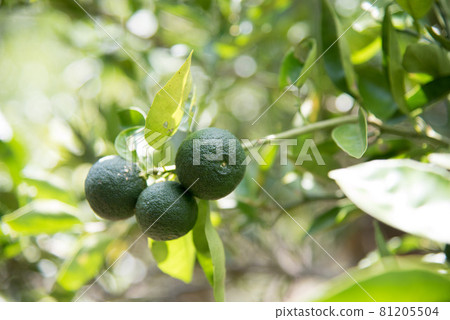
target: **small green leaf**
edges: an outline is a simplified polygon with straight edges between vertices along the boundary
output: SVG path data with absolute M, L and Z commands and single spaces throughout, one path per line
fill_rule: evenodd
M 358 81 L 359 89 L 362 99 L 362 104 L 366 110 L 372 113 L 378 118 L 383 120 L 387 120 L 394 114 L 397 109 L 397 105 L 394 100 L 392 95 L 384 73 L 379 69 L 374 67 L 369 64 L 366 64 L 358 68 Z
M 444 243 L 450 243 L 450 234 L 448 230 L 450 219 L 450 174 L 444 169 L 428 164 L 406 159 L 376 160 L 350 167 L 329 172 L 329 176 L 335 180 L 347 197 L 361 209 L 376 219 L 402 231 Z
M 409 94 L 407 98 L 407 102 L 409 110 L 415 110 L 420 108 L 424 108 L 438 101 L 447 97 L 450 92 L 450 76 L 447 77 L 436 79 L 422 86 L 418 86 L 416 90 Z
M 76 216 L 78 209 L 56 200 L 35 200 L 29 204 L 9 214 L 2 217 L 2 222 L 7 224 L 11 229 L 19 234 L 24 235 L 54 234 L 55 233 L 71 230 L 76 225 L 82 224 Z
M 367 120 L 364 111 L 360 108 L 359 116 L 359 120 L 357 124 L 346 124 L 335 128 L 332 132 L 332 138 L 341 149 L 351 156 L 358 159 L 362 157 L 367 149 L 368 144 L 367 137 Z
M 68 291 L 75 291 L 80 289 L 84 285 L 98 274 L 104 263 L 106 249 L 112 240 L 110 237 L 100 234 L 85 236 L 79 240 L 77 247 L 72 256 L 63 264 L 57 277 L 57 283 L 63 288 Z
M 156 95 L 151 106 L 146 118 L 145 127 L 145 138 L 150 145 L 158 150 L 166 140 L 176 132 L 184 114 L 184 106 L 190 92 L 192 79 L 190 71 L 192 52 L 185 62 L 175 74 Z
M 375 220 L 373 224 L 374 224 L 375 235 L 375 239 L 380 257 L 384 257 L 392 255 L 391 254 L 389 250 L 385 239 L 380 227 L 379 223 Z
M 197 250 L 197 258 L 208 280 L 213 287 L 214 295 L 216 301 L 225 301 L 225 279 L 226 273 L 224 248 L 221 240 L 216 230 L 212 225 L 210 215 L 209 202 L 205 200 L 199 200 L 199 214 L 198 219 L 193 231 L 194 240 L 194 244 Z
M 313 65 L 317 57 L 317 44 L 315 39 L 311 38 L 306 38 L 299 43 L 295 48 L 290 50 L 286 55 L 283 60 L 280 71 L 279 82 L 280 87 L 283 88 L 294 83 L 296 87 L 301 87 L 306 81 L 311 71 Z
M 174 240 L 166 241 L 154 241 L 149 238 L 148 241 L 153 256 L 157 263 L 159 269 L 170 276 L 188 283 L 192 280 L 196 254 L 193 239 L 192 232 L 190 232 L 184 236 Z
M 145 124 L 145 113 L 140 109 L 136 107 L 131 107 L 127 109 L 119 111 L 118 114 L 119 119 L 120 123 L 123 128 L 127 128 L 139 126 L 144 126 Z
M 351 278 L 346 274 L 341 276 L 334 280 L 330 281 L 329 285 L 324 288 L 324 296 L 317 300 L 325 302 L 373 302 L 372 298 L 379 302 L 429 302 L 450 301 L 450 278 L 446 270 L 445 265 L 421 262 L 419 257 L 395 257 L 395 263 L 392 263 L 393 257 L 386 257 L 379 262 L 367 268 L 359 270 L 355 269 L 349 271 Z M 444 274 L 439 272 L 444 270 Z
M 406 106 L 405 93 L 405 84 L 404 80 L 405 76 L 405 72 L 400 61 L 402 60 L 396 31 L 392 23 L 392 18 L 389 4 L 385 10 L 385 14 L 382 29 L 382 42 L 384 61 L 388 76 L 388 82 L 390 86 L 392 95 L 400 110 L 406 114 L 409 112 Z
M 323 58 L 328 76 L 329 76 L 337 88 L 356 97 L 359 95 L 357 89 L 355 72 L 352 65 L 350 55 L 350 50 L 346 41 L 345 37 L 342 37 L 342 33 L 341 26 L 336 13 L 328 0 L 322 0 L 322 22 L 321 26 L 322 30 L 322 49 L 327 50 Z
M 397 3 L 408 13 L 415 19 L 419 19 L 425 16 L 430 10 L 434 2 L 434 0 L 396 0 Z
M 132 161 L 136 159 L 136 153 L 135 153 L 137 149 L 139 144 L 144 141 L 143 133 L 145 129 L 141 126 L 136 126 L 138 127 L 133 127 L 125 129 L 118 134 L 115 140 L 114 146 L 118 154 L 123 158 L 129 160 L 127 161 Z
M 442 77 L 450 75 L 450 61 L 448 57 L 448 53 L 443 49 L 436 45 L 416 43 L 408 46 L 403 58 L 403 65 L 406 70 L 411 73 L 423 73 L 428 74 L 434 77 Z
M 343 221 L 347 221 L 351 214 L 356 208 L 352 203 L 348 205 L 335 207 L 323 213 L 315 219 L 309 228 L 308 233 L 313 234 L 322 231 L 328 230 L 336 226 L 340 225 Z M 305 237 L 309 235 L 306 234 Z

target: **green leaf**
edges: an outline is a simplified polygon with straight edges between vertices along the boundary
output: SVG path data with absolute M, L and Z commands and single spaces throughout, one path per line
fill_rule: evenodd
M 306 38 L 299 43 L 295 48 L 290 50 L 286 55 L 283 60 L 281 67 L 279 79 L 279 84 L 281 88 L 294 84 L 298 87 L 301 87 L 307 79 L 311 71 L 313 65 L 317 57 L 317 44 L 315 39 L 311 38 Z
M 407 114 L 408 110 L 406 106 L 405 95 L 405 84 L 404 79 L 405 73 L 401 63 L 401 54 L 398 42 L 396 31 L 392 23 L 392 19 L 389 4 L 385 10 L 385 14 L 382 29 L 382 42 L 384 61 L 388 76 L 388 82 L 390 86 L 392 95 L 400 110 Z
M 432 6 L 434 2 L 434 0 L 396 0 L 397 3 L 408 13 L 415 19 L 419 19 L 423 17 L 428 13 Z
M 322 0 L 322 24 L 321 22 L 322 49 L 327 50 L 323 57 L 327 73 L 337 88 L 352 95 L 357 97 L 358 93 L 356 85 L 356 76 L 350 58 L 350 50 L 345 38 L 341 36 L 343 33 L 341 29 L 340 23 L 334 10 L 328 0 Z
M 408 233 L 445 243 L 450 243 L 450 235 L 448 228 L 450 221 L 450 173 L 441 168 L 407 159 L 396 160 L 375 160 L 344 169 L 335 170 L 330 172 L 329 176 L 334 179 L 348 198 L 366 213 L 388 225 Z
M 351 62 L 356 65 L 363 64 L 367 62 L 373 58 L 381 49 L 381 26 L 376 25 L 374 26 L 368 26 L 361 30 L 355 30 L 355 28 L 352 28 L 347 31 L 345 35 L 347 39 L 351 52 Z
M 136 107 L 131 107 L 127 109 L 119 111 L 118 114 L 119 119 L 120 123 L 123 128 L 127 128 L 139 126 L 144 126 L 145 124 L 145 113 L 140 109 Z
M 40 199 L 57 199 L 65 203 L 72 205 L 77 205 L 78 203 L 77 199 L 73 195 L 70 191 L 63 187 L 54 183 L 51 179 L 44 180 L 43 178 L 32 178 L 24 177 L 22 181 L 26 182 L 26 184 L 35 187 L 37 191 L 35 198 Z
M 140 143 L 144 141 L 143 135 L 144 129 L 142 126 L 137 126 L 135 127 L 127 128 L 120 132 L 116 137 L 114 145 L 117 152 L 122 158 L 132 161 L 136 159 L 136 151 Z
M 186 283 L 191 282 L 195 263 L 196 252 L 194 246 L 192 232 L 190 232 L 183 237 L 169 241 L 154 241 L 149 238 L 148 240 L 149 246 L 160 270 L 174 278 L 178 279 Z
M 322 231 L 328 230 L 340 224 L 345 221 L 349 218 L 351 214 L 356 208 L 352 203 L 348 205 L 335 207 L 323 213 L 315 219 L 309 228 L 308 233 L 313 234 Z M 306 234 L 305 237 L 309 235 Z
M 197 222 L 193 230 L 194 244 L 197 250 L 197 258 L 208 280 L 213 287 L 214 295 L 216 301 L 225 301 L 225 278 L 226 274 L 225 259 L 225 254 L 223 245 L 218 233 L 213 226 L 211 222 L 209 204 L 208 200 L 199 200 L 199 214 Z
M 113 239 L 102 234 L 96 234 L 84 237 L 79 240 L 77 247 L 72 256 L 63 264 L 57 277 L 57 283 L 63 288 L 68 291 L 75 291 L 80 289 L 84 285 L 98 274 L 104 264 L 105 256 L 105 251 Z
M 148 143 L 153 147 L 157 149 L 171 136 L 176 132 L 181 122 L 184 112 L 184 106 L 190 91 L 192 81 L 190 71 L 192 52 L 185 62 L 175 74 L 156 95 L 151 106 L 146 118 L 145 127 L 145 137 Z
M 374 223 L 375 237 L 375 239 L 380 257 L 384 257 L 392 255 L 388 248 L 386 241 L 380 227 L 379 223 L 375 219 Z
M 422 86 L 418 86 L 417 89 L 408 95 L 407 100 L 408 108 L 412 111 L 420 108 L 424 108 L 438 101 L 447 97 L 450 92 L 450 76 L 445 77 L 437 79 L 430 82 Z
M 450 279 L 445 266 L 441 264 L 434 264 L 421 262 L 418 257 L 395 257 L 395 264 L 391 263 L 393 258 L 391 257 L 386 257 L 379 262 L 365 269 L 360 270 L 354 269 L 349 271 L 351 278 L 346 274 L 339 277 L 329 283 L 324 290 L 325 295 L 317 300 L 327 302 L 373 302 L 372 297 L 378 302 L 429 302 L 450 301 Z M 445 274 L 439 272 L 444 270 Z
M 365 113 L 361 108 L 359 114 L 359 119 L 358 123 L 354 124 L 346 124 L 335 128 L 332 132 L 332 137 L 336 144 L 345 152 L 351 156 L 358 159 L 362 157 L 367 149 L 368 144 L 367 137 L 367 121 Z
M 9 214 L 2 217 L 2 222 L 7 224 L 12 230 L 21 235 L 28 235 L 51 234 L 70 230 L 76 225 L 82 224 L 76 216 L 78 209 L 56 200 L 35 200 L 29 204 Z
M 443 48 L 450 51 L 450 40 L 449 40 L 441 35 L 437 34 L 430 26 L 426 26 L 426 28 L 430 35 L 437 41 L 441 44 Z
M 394 114 L 397 109 L 397 105 L 394 100 L 390 90 L 390 88 L 386 81 L 386 78 L 382 71 L 368 64 L 366 64 L 358 68 L 358 83 L 359 89 L 362 99 L 362 104 L 366 110 L 372 113 L 378 118 L 383 120 L 387 120 Z
M 436 45 L 416 43 L 408 46 L 403 58 L 403 65 L 406 70 L 411 73 L 423 73 L 428 74 L 434 77 L 442 77 L 450 75 L 450 61 L 448 57 L 448 53 L 443 49 Z

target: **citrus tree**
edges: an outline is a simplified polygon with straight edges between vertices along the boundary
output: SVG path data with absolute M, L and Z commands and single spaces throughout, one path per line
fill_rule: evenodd
M 450 279 L 448 275 L 450 203 L 450 127 L 449 123 L 450 61 L 449 3 L 443 0 L 313 1 L 154 1 L 64 1 L 3 1 L 0 7 L 2 44 L 0 48 L 1 65 L 0 161 L 0 297 L 6 300 L 30 301 L 139 300 L 294 300 L 347 301 L 449 301 Z M 219 149 L 195 142 L 204 139 L 221 140 L 221 159 L 210 159 Z M 321 290 L 302 290 L 310 283 L 320 286 Z M 201 160 L 196 167 L 195 150 Z

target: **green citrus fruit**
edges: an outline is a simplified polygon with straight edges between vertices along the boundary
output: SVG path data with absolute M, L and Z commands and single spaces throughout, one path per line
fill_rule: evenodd
M 176 165 L 176 172 L 180 182 L 186 188 L 194 195 L 199 198 L 209 200 L 222 198 L 232 192 L 240 182 L 244 176 L 246 167 L 244 163 L 246 156 L 244 151 L 238 139 L 232 134 L 226 130 L 215 128 L 207 128 L 190 134 L 182 143 L 177 152 L 175 163 Z
M 91 168 L 85 181 L 85 190 L 86 198 L 94 212 L 99 216 L 105 219 L 114 220 L 126 219 L 134 215 L 136 202 L 140 194 L 146 187 L 146 181 L 139 175 L 140 171 L 137 165 L 127 161 L 119 156 L 107 156 L 97 161 Z
M 154 184 L 146 188 L 139 197 L 136 206 L 136 218 L 139 225 L 143 232 L 149 237 L 155 240 L 160 241 L 172 240 L 180 237 L 191 231 L 197 221 L 198 209 L 197 204 L 194 197 L 180 183 L 173 181 L 167 181 Z

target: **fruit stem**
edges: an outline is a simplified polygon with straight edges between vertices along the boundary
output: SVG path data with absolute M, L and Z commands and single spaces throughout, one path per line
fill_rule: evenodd
M 281 139 L 294 138 L 298 136 L 316 131 L 335 127 L 344 124 L 351 123 L 355 123 L 359 120 L 357 115 L 351 115 L 322 121 L 310 124 L 297 128 L 289 130 L 276 134 L 269 135 L 265 137 L 251 141 L 249 145 L 242 146 L 247 149 L 251 148 L 255 146 L 262 145 L 277 139 Z
M 358 115 L 349 115 L 337 118 L 321 121 L 275 134 L 269 135 L 263 138 L 257 139 L 243 145 L 244 149 L 248 149 L 262 145 L 278 139 L 282 139 L 295 138 L 301 135 L 310 133 L 321 130 L 333 128 L 345 124 L 358 122 Z M 439 135 L 435 135 L 432 137 L 426 134 L 420 134 L 415 132 L 405 131 L 389 126 L 383 125 L 378 121 L 368 120 L 368 124 L 378 128 L 381 132 L 409 138 L 422 139 L 444 146 L 450 146 L 450 141 L 444 137 Z
M 155 167 L 148 169 L 146 173 L 152 175 L 160 175 L 168 172 L 172 172 L 176 170 L 176 166 L 175 165 L 171 165 L 169 166 Z

